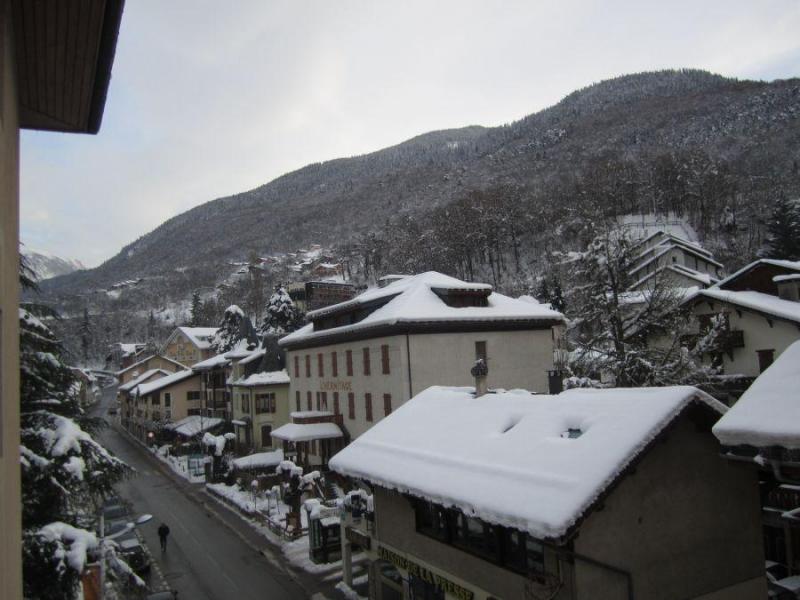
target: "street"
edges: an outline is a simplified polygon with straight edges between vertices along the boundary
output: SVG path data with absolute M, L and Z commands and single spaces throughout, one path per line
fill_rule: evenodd
M 178 591 L 182 600 L 235 600 L 321 598 L 329 597 L 316 592 L 316 583 L 306 575 L 292 573 L 278 550 L 229 510 L 209 498 L 198 485 L 192 485 L 165 473 L 165 467 L 119 429 L 118 425 L 112 424 L 97 436 L 106 447 L 136 470 L 136 475 L 118 486 L 119 494 L 132 503 L 134 514 L 152 514 L 154 519 L 138 528 L 153 556 L 154 564 L 150 578 L 154 589 L 158 588 L 159 570 L 171 588 Z M 102 390 L 102 398 L 90 412 L 96 416 L 105 416 L 108 404 L 115 401 L 116 387 L 109 387 Z M 171 529 L 166 551 L 160 551 L 157 529 L 163 521 Z

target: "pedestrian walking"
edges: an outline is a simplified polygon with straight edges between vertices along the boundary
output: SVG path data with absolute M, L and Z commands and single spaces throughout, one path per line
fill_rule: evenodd
M 170 532 L 169 528 L 163 521 L 157 531 L 160 540 L 161 550 L 166 552 L 167 540 L 168 536 Z

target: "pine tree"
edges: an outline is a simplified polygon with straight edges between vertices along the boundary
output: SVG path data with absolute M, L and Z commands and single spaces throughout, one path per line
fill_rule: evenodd
M 303 316 L 297 309 L 294 303 L 285 288 L 281 286 L 277 286 L 269 299 L 261 327 L 261 333 L 264 335 L 278 336 L 296 330 L 302 323 Z
M 71 370 L 63 361 L 63 346 L 43 320 L 58 317 L 51 309 L 34 303 L 20 305 L 20 456 L 22 483 L 23 567 L 25 598 L 75 598 L 82 567 L 88 559 L 87 553 L 98 548 L 96 535 L 82 528 L 87 515 L 93 513 L 95 505 L 113 493 L 113 485 L 130 472 L 129 468 L 94 440 L 91 433 L 99 427 L 99 422 L 84 416 L 78 404 L 75 381 Z M 21 280 L 23 287 L 31 289 L 29 269 L 22 265 Z
M 212 349 L 218 354 L 222 354 L 240 346 L 246 349 L 255 349 L 258 344 L 258 337 L 250 319 L 246 316 L 240 307 L 236 305 L 231 305 L 224 312 L 223 318 L 218 330 L 211 343 Z
M 91 345 L 92 334 L 92 330 L 89 318 L 88 308 L 84 308 L 83 319 L 80 328 L 80 334 L 82 357 L 85 365 L 88 364 L 89 354 L 89 349 Z
M 566 305 L 562 288 L 558 278 L 554 276 L 551 295 L 549 301 L 553 309 L 563 313 L 566 309 Z
M 767 224 L 767 234 L 765 244 L 759 254 L 765 258 L 792 260 L 800 260 L 800 200 L 788 200 L 784 197 L 780 197 L 776 202 Z
M 194 292 L 192 296 L 190 312 L 190 326 L 195 327 L 201 326 L 203 323 L 202 316 L 203 308 L 202 301 L 198 292 Z

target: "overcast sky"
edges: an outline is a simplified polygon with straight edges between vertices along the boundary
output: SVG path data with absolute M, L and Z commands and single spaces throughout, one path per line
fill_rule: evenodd
M 22 136 L 21 233 L 26 244 L 95 266 L 170 217 L 211 199 L 247 190 L 309 163 L 376 150 L 431 130 L 477 124 L 491 126 L 513 121 L 554 103 L 573 90 L 615 75 L 673 67 L 700 68 L 739 78 L 772 79 L 800 76 L 800 0 L 582 1 L 373 1 L 270 1 L 127 0 L 102 128 L 96 137 L 25 131 Z

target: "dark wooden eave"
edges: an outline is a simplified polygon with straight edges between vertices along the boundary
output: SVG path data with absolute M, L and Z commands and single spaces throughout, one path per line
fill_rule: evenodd
M 20 127 L 27 129 L 96 134 L 100 128 L 109 85 L 124 4 L 124 0 L 12 0 L 14 27 Z

